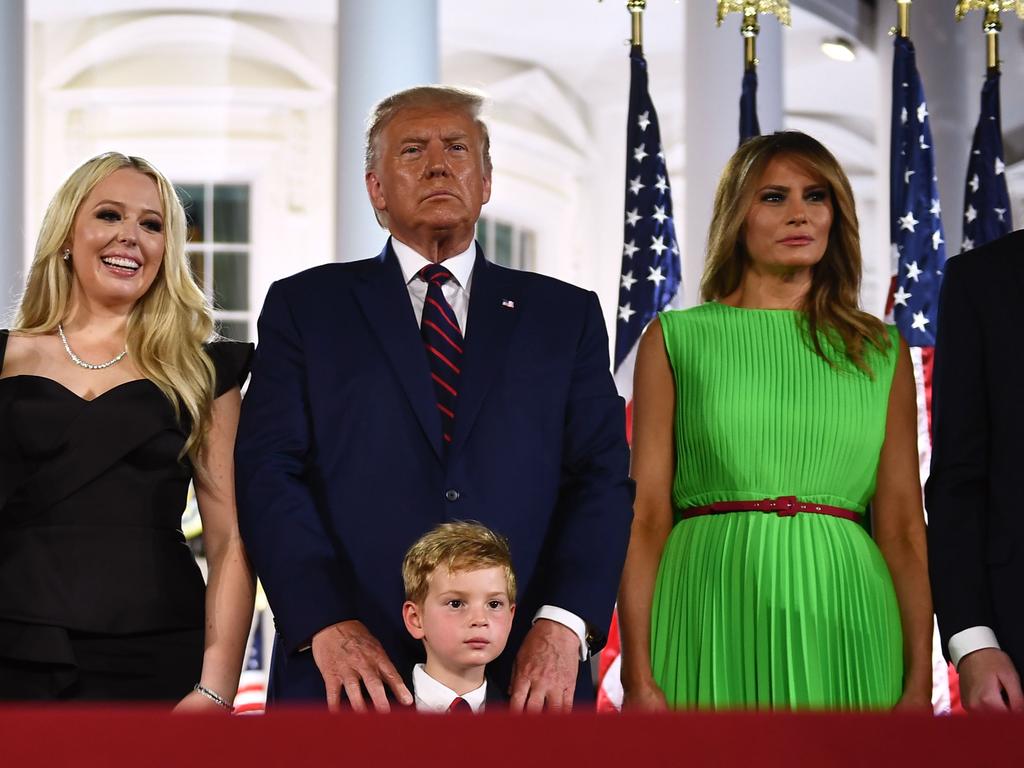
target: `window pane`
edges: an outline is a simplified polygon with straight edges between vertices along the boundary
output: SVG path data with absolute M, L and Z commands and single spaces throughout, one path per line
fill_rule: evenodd
M 178 185 L 177 190 L 180 200 L 186 212 L 187 230 L 186 236 L 188 242 L 197 243 L 204 241 L 205 222 L 204 215 L 205 192 L 203 185 Z
M 248 254 L 244 252 L 218 252 L 213 255 L 213 285 L 216 308 L 227 310 L 249 310 L 248 285 Z
M 249 327 L 248 322 L 241 320 L 217 320 L 215 326 L 218 334 L 226 338 L 238 341 L 249 341 Z
M 192 275 L 198 286 L 205 292 L 205 267 L 204 254 L 201 252 L 188 252 L 187 257 L 189 262 Z
M 215 185 L 213 189 L 213 198 L 214 242 L 249 242 L 249 188 L 244 185 Z
M 487 233 L 487 218 L 482 217 L 477 220 L 476 237 L 482 249 L 483 249 L 486 254 L 488 250 Z
M 495 263 L 505 266 L 511 266 L 512 246 L 512 226 L 498 222 L 495 225 L 495 242 L 492 257 Z
M 533 233 L 527 230 L 520 231 L 520 264 L 518 266 L 523 269 L 532 269 L 534 262 L 534 237 Z

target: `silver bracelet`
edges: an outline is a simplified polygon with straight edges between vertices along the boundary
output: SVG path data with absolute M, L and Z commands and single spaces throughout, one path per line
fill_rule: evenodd
M 217 693 L 199 683 L 194 686 L 194 691 L 206 697 L 214 702 L 221 707 L 229 711 L 233 711 L 233 705 Z

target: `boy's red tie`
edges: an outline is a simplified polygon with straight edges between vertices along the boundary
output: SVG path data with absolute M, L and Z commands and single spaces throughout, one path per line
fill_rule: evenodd
M 448 712 L 459 712 L 472 713 L 471 705 L 464 699 L 460 697 L 456 697 L 451 703 L 448 709 Z

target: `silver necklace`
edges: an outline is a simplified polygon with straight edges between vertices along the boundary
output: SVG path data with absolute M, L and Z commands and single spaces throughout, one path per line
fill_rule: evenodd
M 98 370 L 105 369 L 114 365 L 121 361 L 127 354 L 127 347 L 115 357 L 107 362 L 96 364 L 89 363 L 83 360 L 74 353 L 71 348 L 63 330 L 62 324 L 58 324 L 58 333 L 68 356 L 73 363 L 80 367 L 91 370 Z

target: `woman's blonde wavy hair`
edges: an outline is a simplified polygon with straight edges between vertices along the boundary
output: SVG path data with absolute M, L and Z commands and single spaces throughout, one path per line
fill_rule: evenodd
M 737 290 L 749 260 L 745 245 L 744 222 L 765 169 L 773 158 L 783 155 L 801 165 L 809 175 L 823 180 L 828 186 L 833 208 L 833 219 L 824 256 L 812 271 L 812 283 L 802 308 L 810 340 L 816 353 L 834 366 L 822 343 L 823 337 L 840 349 L 856 367 L 870 375 L 871 370 L 865 358 L 865 342 L 883 351 L 891 344 L 883 324 L 875 317 L 859 309 L 862 262 L 857 218 L 852 190 L 848 179 L 835 157 L 817 140 L 801 132 L 785 131 L 749 139 L 732 156 L 724 169 L 715 194 L 713 214 L 708 236 L 706 263 L 701 285 L 702 300 L 719 300 Z
M 156 183 L 162 201 L 165 247 L 161 268 L 146 294 L 133 307 L 127 323 L 127 350 L 140 373 L 155 384 L 169 400 L 180 423 L 191 425 L 182 456 L 187 454 L 198 471 L 203 439 L 209 427 L 215 381 L 214 365 L 202 345 L 214 334 L 210 305 L 192 277 L 185 253 L 186 233 L 186 214 L 171 183 L 145 159 L 108 151 L 89 160 L 74 171 L 57 191 L 44 216 L 26 286 L 15 317 L 15 329 L 26 334 L 50 334 L 67 318 L 74 274 L 61 253 L 70 244 L 73 224 L 79 208 L 95 186 L 115 171 L 128 168 L 143 173 Z

